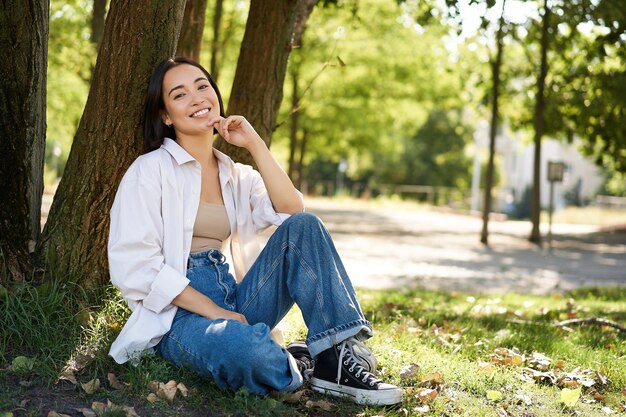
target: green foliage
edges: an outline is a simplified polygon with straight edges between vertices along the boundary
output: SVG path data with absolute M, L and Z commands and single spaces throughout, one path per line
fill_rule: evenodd
M 52 2 L 50 6 L 50 28 L 48 52 L 47 107 L 46 164 L 59 175 L 62 173 L 70 150 L 74 135 L 79 123 L 87 97 L 92 68 L 95 64 L 96 52 L 95 47 L 90 40 L 90 22 L 92 10 L 92 2 L 87 0 L 70 0 L 62 2 Z

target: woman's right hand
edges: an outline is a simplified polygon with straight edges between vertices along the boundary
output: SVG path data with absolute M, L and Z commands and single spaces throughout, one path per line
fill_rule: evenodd
M 218 318 L 223 318 L 229 320 L 233 320 L 241 322 L 245 324 L 248 324 L 246 317 L 242 314 L 223 309 L 224 313 L 220 316 L 222 317 L 215 317 Z

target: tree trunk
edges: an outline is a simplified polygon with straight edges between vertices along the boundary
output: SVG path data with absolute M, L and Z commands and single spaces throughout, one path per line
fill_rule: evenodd
M 485 181 L 485 185 L 483 209 L 483 224 L 480 241 L 484 244 L 488 246 L 488 229 L 489 217 L 491 210 L 494 169 L 495 145 L 498 126 L 499 110 L 499 92 L 501 81 L 500 76 L 500 72 L 502 60 L 503 48 L 504 24 L 504 13 L 506 0 L 502 4 L 502 8 L 497 35 L 496 43 L 496 57 L 492 64 L 493 83 L 492 90 L 492 109 L 490 131 L 489 156 Z
M 186 3 L 180 37 L 176 51 L 176 55 L 187 57 L 199 62 L 201 49 L 207 3 L 207 0 L 191 0 Z
M 185 4 L 185 0 L 112 0 L 88 98 L 71 150 L 64 173 L 52 204 L 39 249 L 54 276 L 88 287 L 98 286 L 108 281 L 107 247 L 109 212 L 119 181 L 132 161 L 143 151 L 142 130 L 142 114 L 146 88 L 150 76 L 156 63 L 174 52 L 181 26 Z
M 541 195 L 540 191 L 541 179 L 541 142 L 544 131 L 545 89 L 545 83 L 548 71 L 547 54 L 549 41 L 550 15 L 550 11 L 547 0 L 544 1 L 544 12 L 542 20 L 541 51 L 541 57 L 540 70 L 537 81 L 537 96 L 535 105 L 534 124 L 535 129 L 534 140 L 534 146 L 533 187 L 532 198 L 531 215 L 532 229 L 528 240 L 541 246 L 540 220 L 541 204 Z
M 49 20 L 49 1 L 25 0 L 4 0 L 0 6 L 0 43 L 3 55 L 0 61 L 0 197 L 0 283 L 19 282 L 30 276 L 32 269 L 32 255 L 40 234 L 41 201 L 43 190 L 43 173 L 45 146 L 46 116 L 46 91 Z
M 310 0 L 277 0 L 271 4 L 263 0 L 251 0 L 250 9 L 229 101 L 227 114 L 240 114 L 245 116 L 269 146 L 271 142 L 271 136 L 276 124 L 276 116 L 282 99 L 284 82 L 289 55 L 291 51 L 296 19 L 300 7 Z M 232 146 L 220 138 L 215 147 L 225 152 L 237 161 L 251 164 L 253 161 L 250 155 L 245 149 Z
M 223 3 L 222 0 L 216 0 L 214 13 L 213 18 L 213 37 L 211 45 L 211 53 L 210 72 L 216 82 L 217 82 L 219 73 L 218 60 L 218 55 L 220 52 L 220 33 L 222 14 L 222 7 Z
M 105 21 L 106 13 L 106 4 L 107 0 L 93 0 L 93 12 L 91 24 L 92 32 L 91 36 L 91 40 L 96 46 L 96 51 L 98 50 L 101 43 L 104 32 Z
M 304 178 L 304 160 L 308 138 L 309 138 L 308 131 L 305 129 L 303 129 L 302 136 L 300 142 L 300 146 L 298 162 L 296 166 L 296 180 L 294 186 L 299 190 L 301 190 Z
M 299 119 L 300 114 L 299 111 L 299 99 L 300 101 L 298 84 L 299 78 L 299 72 L 297 68 L 294 68 L 290 73 L 292 81 L 292 105 L 290 119 L 291 117 L 289 148 L 288 169 L 287 174 L 295 184 L 295 156 L 298 145 Z

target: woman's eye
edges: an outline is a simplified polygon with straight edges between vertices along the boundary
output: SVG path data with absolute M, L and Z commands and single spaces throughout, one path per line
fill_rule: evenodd
M 208 88 L 210 86 L 207 84 L 203 84 L 205 85 L 200 85 L 198 88 L 198 90 L 203 90 Z
M 174 100 L 178 99 L 184 96 L 184 93 L 180 93 L 174 96 Z

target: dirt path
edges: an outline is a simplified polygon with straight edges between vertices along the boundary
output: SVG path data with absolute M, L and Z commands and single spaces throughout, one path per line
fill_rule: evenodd
M 330 231 L 355 286 L 370 288 L 397 288 L 416 286 L 434 289 L 498 292 L 514 291 L 545 294 L 557 289 L 568 289 L 581 286 L 604 285 L 626 285 L 626 233 L 601 233 L 597 227 L 577 225 L 553 225 L 553 249 L 535 247 L 526 240 L 530 227 L 529 222 L 509 221 L 490 221 L 490 247 L 483 246 L 478 240 L 483 221 L 476 217 L 407 206 L 376 205 L 357 202 L 337 202 L 330 200 L 308 199 L 307 210 L 316 213 L 323 219 Z

